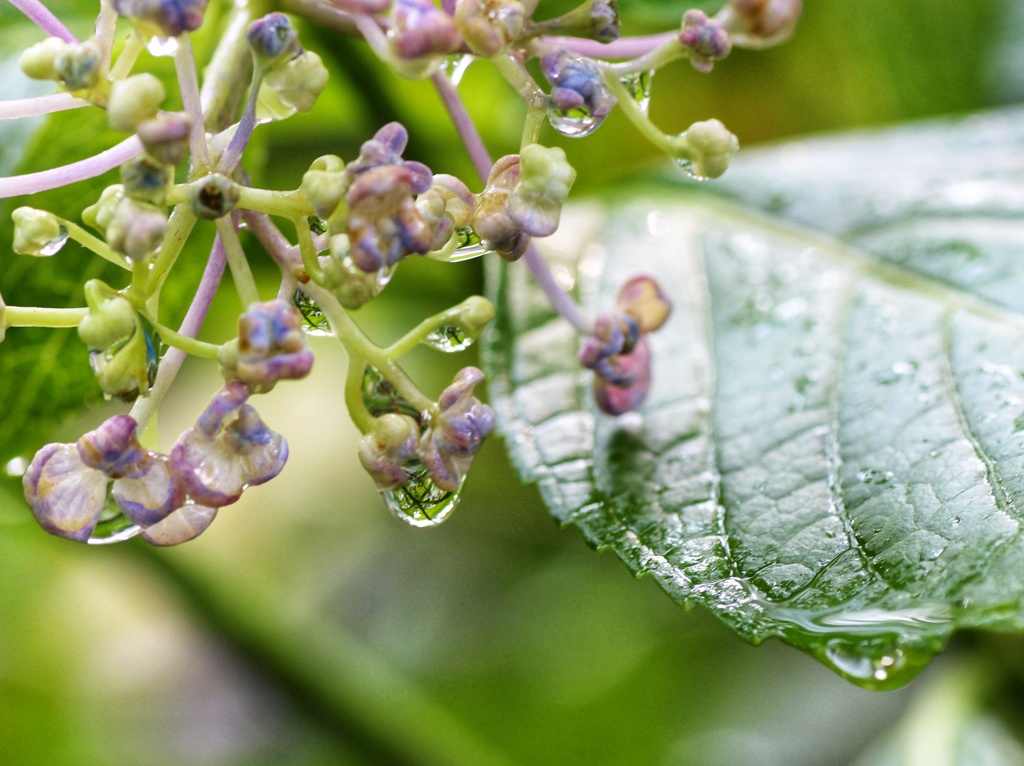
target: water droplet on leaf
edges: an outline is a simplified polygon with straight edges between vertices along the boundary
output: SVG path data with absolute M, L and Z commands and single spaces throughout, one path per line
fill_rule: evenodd
M 460 498 L 459 492 L 449 492 L 438 487 L 433 481 L 424 467 L 417 466 L 405 469 L 410 472 L 410 478 L 396 489 L 381 491 L 385 503 L 394 516 L 405 523 L 415 527 L 430 527 L 438 525 L 448 518 L 457 505 Z
M 304 320 L 302 328 L 307 335 L 320 337 L 333 335 L 328 321 L 323 311 L 315 301 L 306 293 L 300 289 L 296 289 L 293 295 L 293 303 L 299 311 Z

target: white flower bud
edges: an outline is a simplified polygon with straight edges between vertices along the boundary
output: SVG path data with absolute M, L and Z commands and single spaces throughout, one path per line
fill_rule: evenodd
M 739 141 L 717 118 L 692 124 L 683 134 L 678 137 L 680 152 L 678 158 L 696 179 L 710 179 L 719 177 L 725 172 L 732 158 L 739 149 Z
M 68 238 L 68 231 L 56 216 L 48 212 L 28 207 L 19 207 L 12 212 L 12 219 L 15 225 L 13 247 L 15 253 L 37 256 L 51 256 L 61 248 Z
M 107 107 L 109 124 L 114 129 L 126 132 L 134 132 L 139 122 L 154 117 L 166 94 L 163 84 L 157 77 L 148 73 L 141 73 L 116 82 L 112 87 Z
M 329 73 L 318 55 L 310 51 L 306 51 L 301 55 L 266 72 L 263 83 L 264 87 L 270 90 L 279 102 L 289 109 L 305 113 L 310 111 L 314 105 L 318 96 L 326 86 Z
M 303 176 L 300 188 L 312 205 L 320 218 L 328 219 L 336 209 L 346 193 L 351 180 L 344 172 L 344 163 L 338 156 L 328 155 L 319 158 L 313 162 L 309 169 Z
M 63 52 L 67 45 L 62 39 L 51 37 L 27 48 L 21 55 L 19 59 L 19 66 L 25 75 L 33 79 L 42 80 L 56 80 L 58 77 L 56 61 L 58 56 Z
M 82 220 L 91 227 L 104 234 L 112 219 L 117 206 L 124 196 L 123 185 L 116 184 L 105 188 L 97 202 L 85 208 L 82 213 Z

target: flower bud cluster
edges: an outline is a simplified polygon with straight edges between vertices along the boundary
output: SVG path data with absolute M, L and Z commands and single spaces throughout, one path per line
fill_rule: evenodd
M 358 452 L 361 463 L 382 492 L 404 484 L 417 469 L 423 466 L 436 486 L 447 492 L 457 492 L 476 454 L 494 427 L 494 414 L 490 407 L 482 403 L 473 394 L 474 389 L 484 378 L 483 372 L 474 367 L 466 367 L 457 374 L 453 383 L 444 390 L 435 405 L 418 419 L 401 413 L 385 413 L 375 419 L 372 428 L 359 443 Z
M 617 301 L 617 311 L 601 314 L 596 320 L 591 334 L 581 347 L 579 358 L 581 364 L 595 372 L 593 388 L 597 406 L 606 413 L 617 415 L 637 409 L 647 396 L 651 381 L 651 350 L 646 335 L 662 327 L 671 313 L 671 304 L 653 277 L 638 276 L 629 280 L 620 290 Z
M 175 545 L 197 537 L 213 520 L 219 508 L 237 501 L 246 487 L 264 483 L 278 474 L 287 460 L 288 448 L 282 436 L 268 429 L 247 400 L 251 391 L 242 383 L 230 383 L 215 397 L 194 426 L 181 435 L 168 455 L 144 448 L 136 437 L 138 423 L 129 415 L 116 415 L 74 443 L 52 443 L 39 449 L 23 477 L 24 495 L 38 523 L 50 533 L 79 542 L 88 542 L 111 507 L 141 531 L 142 538 L 155 545 Z

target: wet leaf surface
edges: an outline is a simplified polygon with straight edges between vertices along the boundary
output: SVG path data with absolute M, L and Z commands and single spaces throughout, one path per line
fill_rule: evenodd
M 655 361 L 654 385 L 643 410 L 616 419 L 598 413 L 591 400 L 589 376 L 575 364 L 579 341 L 567 323 L 552 315 L 524 268 L 495 268 L 489 276 L 500 319 L 487 351 L 495 408 L 522 477 L 537 483 L 557 520 L 578 526 L 591 545 L 614 550 L 637 575 L 652 575 L 678 603 L 703 605 L 751 642 L 774 636 L 809 652 L 844 676 L 869 688 L 892 688 L 911 680 L 958 628 L 1024 628 L 1020 506 L 1024 499 L 1024 309 L 1015 245 L 1024 233 L 1020 178 L 1024 140 L 1017 111 L 868 134 L 795 143 L 743 157 L 718 187 L 664 187 L 577 211 L 547 250 L 555 269 L 591 311 L 612 305 L 619 284 L 637 272 L 655 275 L 676 304 L 670 323 L 651 337 Z

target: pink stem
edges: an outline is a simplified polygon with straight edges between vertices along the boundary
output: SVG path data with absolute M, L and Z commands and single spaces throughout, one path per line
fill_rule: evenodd
M 120 165 L 142 152 L 142 146 L 137 136 L 133 135 L 111 148 L 84 160 L 48 170 L 0 179 L 0 199 L 36 193 L 98 176 Z
M 89 101 L 73 97 L 68 93 L 58 93 L 43 96 L 5 101 L 0 102 L 0 120 L 36 116 L 91 105 Z
M 591 40 L 572 37 L 550 37 L 544 38 L 546 42 L 565 48 L 580 55 L 595 58 L 616 58 L 625 59 L 634 58 L 646 54 L 675 37 L 678 32 L 667 32 L 654 35 L 622 38 L 607 44 Z
M 453 83 L 441 73 L 436 73 L 432 79 L 482 182 L 486 183 L 493 162 Z M 524 259 L 534 278 L 545 293 L 554 308 L 571 323 L 580 334 L 590 335 L 591 325 L 575 302 L 560 288 L 540 253 L 531 240 L 524 254 Z
M 56 37 L 68 43 L 79 43 L 78 38 L 68 30 L 58 18 L 39 0 L 10 0 L 11 3 L 51 37 Z

